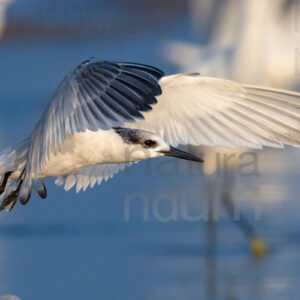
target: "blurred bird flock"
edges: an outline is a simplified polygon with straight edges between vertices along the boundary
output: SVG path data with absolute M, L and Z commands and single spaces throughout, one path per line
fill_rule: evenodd
M 48 200 L 42 201 L 35 197 L 25 210 L 20 208 L 9 214 L 0 214 L 0 295 L 14 294 L 23 299 L 265 299 L 299 299 L 300 261 L 299 183 L 299 149 L 269 150 L 250 152 L 245 149 L 234 151 L 203 147 L 191 150 L 204 154 L 203 170 L 190 164 L 171 160 L 158 160 L 143 163 L 118 175 L 115 180 L 106 183 L 83 194 L 67 193 L 51 184 Z M 66 73 L 82 61 L 92 56 L 98 59 L 147 63 L 163 69 L 169 74 L 177 72 L 199 72 L 204 76 L 214 76 L 244 82 L 300 91 L 300 0 L 152 0 L 148 1 L 130 0 L 123 1 L 93 0 L 0 0 L 0 83 L 1 99 L 0 122 L 0 144 L 1 148 L 24 138 L 29 132 L 58 83 Z

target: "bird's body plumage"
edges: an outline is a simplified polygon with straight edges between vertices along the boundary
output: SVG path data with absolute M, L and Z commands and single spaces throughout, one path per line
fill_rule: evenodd
M 46 191 L 41 179 L 47 177 L 59 177 L 56 183 L 68 189 L 75 185 L 78 191 L 110 177 L 119 170 L 139 160 L 166 155 L 170 155 L 196 161 L 201 159 L 173 148 L 179 144 L 205 145 L 213 146 L 261 148 L 265 146 L 282 147 L 286 144 L 300 146 L 300 94 L 295 92 L 252 86 L 222 79 L 201 77 L 198 73 L 180 74 L 163 77 L 163 72 L 151 66 L 129 63 L 92 62 L 86 61 L 73 71 L 63 80 L 29 138 L 14 148 L 3 151 L 0 155 L 0 174 L 2 181 L 0 196 L 1 205 L 0 209 L 6 208 L 11 209 L 18 197 L 23 205 L 28 202 L 32 187 L 36 187 L 40 195 L 45 196 Z
M 51 149 L 49 157 L 47 157 L 43 166 L 37 173 L 36 175 L 32 171 L 32 177 L 41 179 L 47 177 L 54 177 L 64 175 L 75 172 L 82 168 L 96 164 L 101 164 L 120 163 L 125 162 L 125 151 L 122 138 L 113 130 L 101 130 L 93 131 L 87 130 L 84 132 L 79 132 L 72 135 L 68 134 L 64 142 L 61 146 L 59 151 L 57 150 Z M 19 166 L 19 171 L 12 176 L 12 179 L 17 179 L 21 172 L 23 166 Z

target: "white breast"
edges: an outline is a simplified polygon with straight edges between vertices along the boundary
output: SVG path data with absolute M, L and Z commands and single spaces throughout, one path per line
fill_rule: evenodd
M 72 136 L 68 136 L 61 148 L 55 155 L 53 150 L 48 161 L 47 159 L 45 166 L 42 171 L 38 174 L 38 178 L 59 176 L 70 173 L 87 166 L 104 163 L 119 163 L 124 161 L 125 159 L 124 143 L 121 137 L 112 130 L 101 130 L 94 132 L 88 130 L 81 133 L 77 133 Z

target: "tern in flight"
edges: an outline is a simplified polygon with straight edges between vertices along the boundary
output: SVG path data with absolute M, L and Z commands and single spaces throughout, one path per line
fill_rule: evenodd
M 282 147 L 286 144 L 300 146 L 300 93 L 289 91 L 249 85 L 223 79 L 203 77 L 196 73 L 178 74 L 167 76 L 160 70 L 148 65 L 132 63 L 87 60 L 69 73 L 61 83 L 29 137 L 17 145 L 6 149 L 0 153 L 0 210 L 13 208 L 18 199 L 23 205 L 29 201 L 32 189 L 36 190 L 41 198 L 45 198 L 47 194 L 42 179 L 48 177 L 58 177 L 55 184 L 64 185 L 67 191 L 75 185 L 77 192 L 111 177 L 120 170 L 138 161 L 161 156 L 172 156 L 192 161 L 202 162 L 201 158 L 175 148 L 181 144 L 219 146 L 234 148 L 246 147 L 258 149 L 264 146 Z

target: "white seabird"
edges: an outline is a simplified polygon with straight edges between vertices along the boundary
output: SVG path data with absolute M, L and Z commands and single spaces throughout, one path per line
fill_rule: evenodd
M 235 148 L 245 147 L 257 149 L 265 146 L 282 147 L 286 144 L 300 146 L 300 93 L 290 91 L 254 86 L 217 78 L 202 77 L 197 73 L 180 74 L 165 76 L 159 69 L 143 64 L 112 62 L 103 61 L 95 62 L 89 60 L 84 62 L 68 75 L 61 83 L 29 138 L 20 143 L 1 152 L 0 157 L 0 210 L 5 208 L 11 211 L 18 198 L 22 204 L 27 204 L 33 187 L 42 198 L 46 198 L 46 189 L 41 179 L 47 177 L 58 177 L 56 184 L 65 186 L 66 191 L 76 184 L 77 192 L 111 177 L 121 169 L 141 160 L 168 155 L 194 161 L 203 162 L 200 158 L 174 148 L 180 144 L 220 146 Z

